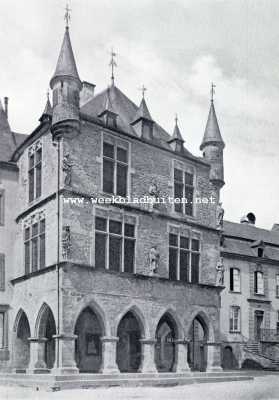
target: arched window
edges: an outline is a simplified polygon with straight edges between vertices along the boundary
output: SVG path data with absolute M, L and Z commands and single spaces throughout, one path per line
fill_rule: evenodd
M 237 268 L 230 268 L 230 291 L 236 292 L 240 292 L 241 291 L 240 282 L 240 270 Z
M 254 290 L 255 294 L 259 294 L 264 295 L 264 284 L 263 273 L 260 271 L 255 271 L 254 276 Z
M 229 328 L 230 332 L 240 332 L 240 307 L 238 306 L 231 306 L 230 309 L 229 324 Z

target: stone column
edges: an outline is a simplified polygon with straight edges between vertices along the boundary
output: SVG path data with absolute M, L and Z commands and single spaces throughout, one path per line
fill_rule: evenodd
M 177 373 L 185 373 L 190 372 L 190 368 L 188 364 L 188 341 L 187 341 L 183 339 L 178 339 L 176 340 L 175 340 L 176 360 L 176 367 L 175 369 Z
M 103 337 L 101 338 L 102 344 L 102 352 L 103 362 L 102 366 L 101 371 L 104 374 L 119 374 L 120 372 L 116 362 L 117 344 L 117 343 L 119 339 L 118 337 Z
M 142 339 L 140 340 L 142 347 L 142 360 L 140 368 L 140 372 L 143 373 L 158 373 L 155 363 L 155 349 L 156 339 Z
M 55 343 L 56 358 L 53 369 L 51 371 L 52 374 L 60 375 L 67 374 L 75 374 L 80 373 L 76 365 L 75 356 L 75 341 L 77 337 L 76 335 L 71 335 L 61 334 L 59 335 L 54 335 Z
M 223 370 L 221 366 L 221 344 L 219 343 L 207 343 L 204 345 L 207 350 L 207 367 L 206 372 L 210 372 L 221 371 Z
M 45 359 L 45 344 L 47 340 L 46 338 L 29 338 L 30 346 L 30 361 L 26 373 L 32 374 L 32 373 L 36 374 L 43 373 L 48 373 L 49 371 L 46 366 Z

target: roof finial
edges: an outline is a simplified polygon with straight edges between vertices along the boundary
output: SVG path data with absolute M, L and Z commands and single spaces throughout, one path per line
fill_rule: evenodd
M 49 94 L 49 89 L 47 89 L 47 94 L 46 92 L 47 98 L 48 102 L 49 101 L 49 97 L 50 93 Z
M 215 90 L 216 86 L 212 81 L 211 86 L 211 92 L 210 90 L 211 96 L 211 102 L 215 101 L 214 100 Z
M 145 93 L 147 90 L 147 88 L 143 85 L 141 85 L 143 86 L 138 89 L 142 92 L 142 97 L 144 98 L 145 97 Z
M 66 28 L 69 28 L 69 23 L 71 19 L 71 14 L 70 16 L 71 9 L 70 9 L 68 4 L 66 4 L 65 11 L 64 19 L 66 24 Z
M 178 123 L 178 116 L 176 112 L 175 114 L 175 124 L 177 127 Z
M 109 64 L 109 65 L 111 68 L 111 82 L 113 87 L 114 83 L 114 68 L 117 67 L 117 62 L 116 64 L 115 58 L 117 54 L 117 52 L 116 54 L 113 48 L 111 50 L 111 60 Z

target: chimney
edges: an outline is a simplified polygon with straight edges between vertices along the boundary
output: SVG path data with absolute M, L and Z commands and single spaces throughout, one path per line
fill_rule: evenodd
M 279 232 L 279 224 L 277 223 L 275 223 L 272 228 L 272 229 L 270 230 Z
M 249 214 L 243 216 L 240 221 L 240 223 L 245 224 L 251 225 L 255 225 L 256 219 L 255 215 L 251 212 L 247 213 Z
M 8 97 L 4 97 L 4 109 L 6 116 L 7 120 L 8 118 L 8 103 L 9 99 Z
M 84 81 L 82 83 L 82 89 L 80 95 L 80 108 L 94 97 L 95 85 L 91 83 Z

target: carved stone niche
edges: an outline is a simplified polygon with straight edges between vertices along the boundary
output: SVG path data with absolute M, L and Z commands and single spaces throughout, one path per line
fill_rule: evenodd
M 71 246 L 72 248 L 71 241 L 71 232 L 70 227 L 69 225 L 65 225 L 63 226 L 62 237 L 62 257 L 65 259 L 69 258 L 71 251 Z

